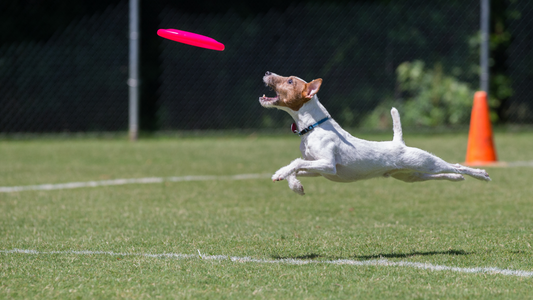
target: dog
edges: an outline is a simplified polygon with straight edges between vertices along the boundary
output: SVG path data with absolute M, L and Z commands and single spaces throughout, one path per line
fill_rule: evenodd
M 297 177 L 311 177 L 322 176 L 329 180 L 337 182 L 350 182 L 378 177 L 390 177 L 407 182 L 415 182 L 431 180 L 438 180 L 461 181 L 465 179 L 462 175 L 469 175 L 479 180 L 490 181 L 488 173 L 484 170 L 466 167 L 459 164 L 451 164 L 432 154 L 420 149 L 406 146 L 403 140 L 400 116 L 396 108 L 391 109 L 393 124 L 393 141 L 377 142 L 364 140 L 352 136 L 335 121 L 318 99 L 317 94 L 322 84 L 321 78 L 308 82 L 296 76 L 286 77 L 267 71 L 263 78 L 265 85 L 273 89 L 276 93 L 275 97 L 260 96 L 259 101 L 264 108 L 276 108 L 289 113 L 295 122 L 291 129 L 301 137 L 300 149 L 302 157 L 294 160 L 288 165 L 281 168 L 272 176 L 273 182 L 287 180 L 290 189 L 299 194 L 304 195 L 304 189 Z

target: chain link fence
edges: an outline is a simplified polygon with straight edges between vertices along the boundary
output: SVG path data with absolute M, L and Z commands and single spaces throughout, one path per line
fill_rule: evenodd
M 506 118 L 510 123 L 527 124 L 533 123 L 533 2 L 529 1 L 512 1 L 509 7 L 509 29 L 511 33 L 512 41 L 508 50 L 508 65 L 509 75 L 511 82 L 511 100 L 506 111 Z
M 175 28 L 211 36 L 227 46 L 223 52 L 206 50 L 158 38 L 158 60 L 141 61 L 141 65 L 155 62 L 151 69 L 157 71 L 140 77 L 155 76 L 159 86 L 150 98 L 156 98 L 154 111 L 143 111 L 141 104 L 141 114 L 154 114 L 158 130 L 259 129 L 283 128 L 291 122 L 286 113 L 262 108 L 257 101 L 260 95 L 272 93 L 261 81 L 266 70 L 285 75 L 295 75 L 307 80 L 324 78 L 319 98 L 337 121 L 347 127 L 388 127 L 390 117 L 387 112 L 391 105 L 398 106 L 407 126 L 451 126 L 468 124 L 472 94 L 479 86 L 479 1 L 396 1 L 385 4 L 358 2 L 349 4 L 327 3 L 297 3 L 282 11 L 272 10 L 267 13 L 243 16 L 230 11 L 224 14 L 199 14 L 185 13 L 171 6 L 162 9 L 158 15 L 147 17 L 159 19 L 158 28 Z M 128 3 L 122 2 L 100 13 L 77 20 L 45 42 L 21 42 L 0 44 L 0 132 L 56 132 L 127 131 L 128 94 L 127 79 L 128 53 Z M 509 8 L 520 14 L 508 25 L 514 39 L 508 50 L 509 76 L 513 93 L 507 101 L 506 123 L 533 124 L 532 92 L 529 88 L 533 71 L 531 47 L 533 4 L 516 1 Z M 154 40 L 141 36 L 141 43 Z M 157 28 L 147 30 L 155 35 Z
M 397 84 L 397 68 L 401 63 L 418 60 L 430 68 L 437 64 L 443 67 L 443 73 L 454 73 L 462 80 L 475 85 L 479 77 L 472 73 L 478 61 L 478 48 L 469 41 L 476 37 L 479 27 L 479 1 L 463 1 L 452 4 L 427 1 L 412 1 L 403 4 L 394 3 L 386 5 L 364 4 L 337 5 L 331 4 L 304 4 L 290 7 L 282 13 L 272 11 L 243 21 L 235 15 L 207 16 L 186 15 L 168 8 L 161 15 L 161 28 L 177 28 L 206 34 L 226 43 L 225 53 L 208 52 L 169 42 L 162 44 L 162 66 L 160 106 L 162 129 L 263 128 L 287 126 L 287 114 L 266 110 L 258 105 L 257 98 L 268 91 L 262 83 L 262 76 L 267 70 L 284 75 L 295 75 L 307 80 L 320 77 L 324 80 L 319 97 L 335 119 L 345 126 L 357 126 L 382 102 L 401 101 L 402 93 Z M 473 100 L 469 94 L 468 104 Z
M 127 130 L 128 112 L 128 90 L 126 84 L 128 72 L 128 13 L 126 2 L 116 6 L 110 6 L 104 12 L 82 18 L 73 22 L 45 42 L 21 42 L 0 45 L 0 132 L 8 133 L 21 132 L 75 132 Z

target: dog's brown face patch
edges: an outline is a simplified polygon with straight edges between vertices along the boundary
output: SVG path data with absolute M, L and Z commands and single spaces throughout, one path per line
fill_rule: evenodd
M 307 83 L 301 79 L 295 76 L 284 77 L 272 73 L 268 75 L 265 75 L 264 80 L 267 85 L 275 90 L 277 96 L 272 98 L 262 96 L 260 99 L 262 106 L 276 106 L 287 107 L 296 112 L 317 93 L 323 80 L 321 79 L 316 79 L 309 83 Z

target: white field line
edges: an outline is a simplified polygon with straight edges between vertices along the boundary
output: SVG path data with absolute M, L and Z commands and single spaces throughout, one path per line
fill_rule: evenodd
M 516 161 L 514 162 L 510 162 L 506 163 L 506 166 L 509 167 L 533 167 L 533 161 Z
M 263 178 L 268 178 L 272 175 L 266 174 L 237 174 L 239 175 L 217 176 L 212 175 L 202 176 L 193 176 L 171 177 L 153 177 L 143 178 L 121 179 L 107 180 L 97 181 L 77 182 L 54 184 L 28 185 L 24 186 L 0 187 L 0 193 L 16 192 L 34 190 L 53 190 L 70 189 L 88 187 L 111 186 L 117 185 L 136 184 L 144 184 L 168 182 L 200 181 L 225 180 L 241 180 Z
M 404 267 L 428 270 L 431 271 L 447 271 L 463 273 L 479 273 L 523 277 L 533 277 L 533 271 L 504 269 L 493 267 L 481 267 L 469 268 L 453 267 L 442 265 L 436 265 L 428 263 L 424 263 L 403 261 L 390 261 L 385 259 L 360 261 L 346 259 L 322 261 L 316 260 L 290 259 L 256 259 L 248 257 L 240 257 L 221 255 L 202 255 L 198 249 L 198 254 L 184 254 L 168 253 L 156 254 L 134 253 L 123 253 L 108 251 L 90 251 L 86 250 L 80 251 L 41 251 L 22 249 L 14 249 L 10 250 L 0 250 L 0 253 L 9 254 L 15 253 L 22 254 L 45 255 L 57 254 L 62 255 L 100 255 L 123 256 L 139 256 L 153 258 L 195 259 L 193 258 L 208 260 L 227 260 L 238 263 L 278 264 L 298 265 L 319 264 L 347 265 L 358 266 L 398 267 Z

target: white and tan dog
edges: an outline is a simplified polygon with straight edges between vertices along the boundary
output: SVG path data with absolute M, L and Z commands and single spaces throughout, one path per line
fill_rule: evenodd
M 279 169 L 272 177 L 273 181 L 287 180 L 290 188 L 297 193 L 303 195 L 305 190 L 297 177 L 307 177 L 322 176 L 330 180 L 338 182 L 349 182 L 377 177 L 392 177 L 407 182 L 413 182 L 431 180 L 442 180 L 459 181 L 464 180 L 462 173 L 487 182 L 491 180 L 486 170 L 469 168 L 458 164 L 451 164 L 421 149 L 406 146 L 403 140 L 399 113 L 395 108 L 391 109 L 394 136 L 392 141 L 381 142 L 367 141 L 354 137 L 340 127 L 338 123 L 333 120 L 316 95 L 322 83 L 322 79 L 316 79 L 308 83 L 296 76 L 284 77 L 267 71 L 263 79 L 266 85 L 274 89 L 276 93 L 275 97 L 260 97 L 259 101 L 263 107 L 281 109 L 290 114 L 294 120 L 297 128 L 292 129 L 301 136 L 300 149 L 303 159 L 297 158 L 288 165 Z

